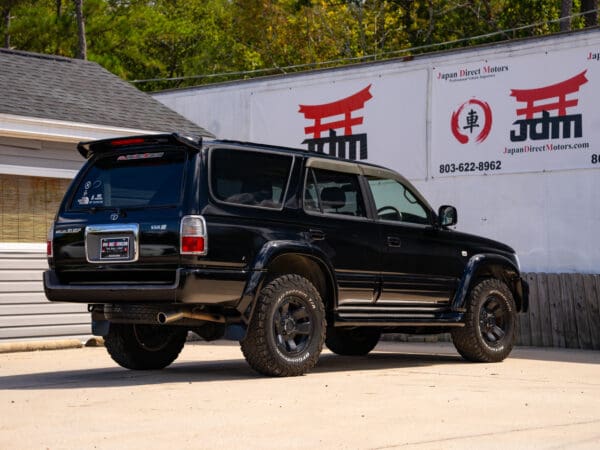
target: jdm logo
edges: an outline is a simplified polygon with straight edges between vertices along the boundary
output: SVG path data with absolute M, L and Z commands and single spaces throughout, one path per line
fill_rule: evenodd
M 466 144 L 474 138 L 476 143 L 481 143 L 487 138 L 491 130 L 492 124 L 492 112 L 488 103 L 474 98 L 462 104 L 453 112 L 451 119 L 451 129 L 452 133 L 459 143 Z
M 587 69 L 571 78 L 555 84 L 532 89 L 512 89 L 510 95 L 514 97 L 518 103 L 524 104 L 516 109 L 516 115 L 524 117 L 512 123 L 519 129 L 510 131 L 510 141 L 519 142 L 529 139 L 534 140 L 540 140 L 568 138 L 582 138 L 582 114 L 571 113 L 567 110 L 578 106 L 578 99 L 574 96 L 588 80 L 586 76 Z

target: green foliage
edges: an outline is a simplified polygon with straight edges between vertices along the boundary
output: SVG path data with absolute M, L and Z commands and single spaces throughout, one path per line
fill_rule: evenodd
M 429 51 L 557 32 L 560 24 L 548 22 L 559 18 L 561 2 L 557 0 L 99 0 L 83 0 L 89 58 L 127 80 L 175 78 L 137 84 L 142 89 L 153 90 L 227 80 L 235 77 L 277 73 L 293 70 L 386 58 L 425 51 Z M 0 11 L 11 20 L 0 23 L 1 35 L 9 34 L 11 46 L 16 49 L 74 57 L 77 50 L 77 31 L 73 0 L 0 0 Z M 572 28 L 583 28 L 583 19 L 577 18 L 572 21 Z M 581 11 L 581 0 L 574 0 L 573 12 Z M 472 38 L 489 34 L 484 40 Z M 531 24 L 540 24 L 533 27 L 521 28 Z M 232 76 L 222 74 L 234 71 Z

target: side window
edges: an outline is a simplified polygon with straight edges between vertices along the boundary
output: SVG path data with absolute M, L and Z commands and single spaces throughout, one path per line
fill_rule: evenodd
M 378 219 L 385 220 L 421 224 L 429 224 L 429 217 L 426 208 L 422 206 L 412 193 L 407 188 L 397 181 L 392 179 L 367 178 L 376 204 Z
M 307 175 L 304 196 L 304 208 L 308 211 L 318 211 L 323 213 L 359 217 L 365 217 L 365 209 L 359 185 L 357 176 L 352 174 L 338 172 L 318 169 L 310 169 Z
M 224 202 L 243 205 L 278 209 L 282 207 L 293 160 L 292 157 L 284 155 L 227 149 L 216 149 L 211 151 L 211 164 L 210 169 L 212 194 L 217 199 Z

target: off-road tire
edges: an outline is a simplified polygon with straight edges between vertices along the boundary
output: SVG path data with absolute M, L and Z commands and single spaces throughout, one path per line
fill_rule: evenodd
M 339 328 L 329 327 L 327 330 L 325 345 L 333 352 L 339 355 L 348 356 L 357 356 L 366 355 L 375 348 L 381 337 L 381 331 L 376 328 L 367 327 L 347 328 Z
M 323 304 L 319 293 L 310 281 L 298 275 L 290 274 L 275 278 L 261 290 L 245 338 L 240 342 L 242 351 L 249 365 L 259 373 L 270 376 L 295 376 L 304 374 L 314 367 L 321 353 L 325 337 L 326 324 Z
M 505 283 L 497 279 L 485 279 L 477 284 L 470 292 L 467 300 L 465 320 L 465 327 L 456 328 L 451 331 L 452 340 L 458 352 L 467 360 L 475 362 L 499 362 L 505 359 L 512 350 L 515 341 L 517 322 L 515 302 L 511 292 Z
M 154 325 L 116 324 L 111 323 L 108 334 L 105 338 L 105 346 L 112 359 L 122 367 L 135 370 L 151 370 L 165 368 L 177 358 L 185 343 L 187 335 L 187 328 Z

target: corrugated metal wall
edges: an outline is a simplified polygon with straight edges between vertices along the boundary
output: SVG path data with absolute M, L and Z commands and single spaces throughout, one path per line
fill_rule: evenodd
M 0 256 L 0 343 L 11 341 L 53 339 L 71 337 L 83 338 L 91 334 L 90 318 L 85 305 L 62 303 L 51 303 L 45 298 L 42 281 L 42 273 L 47 267 L 46 255 L 42 253 L 12 252 L 1 251 Z

